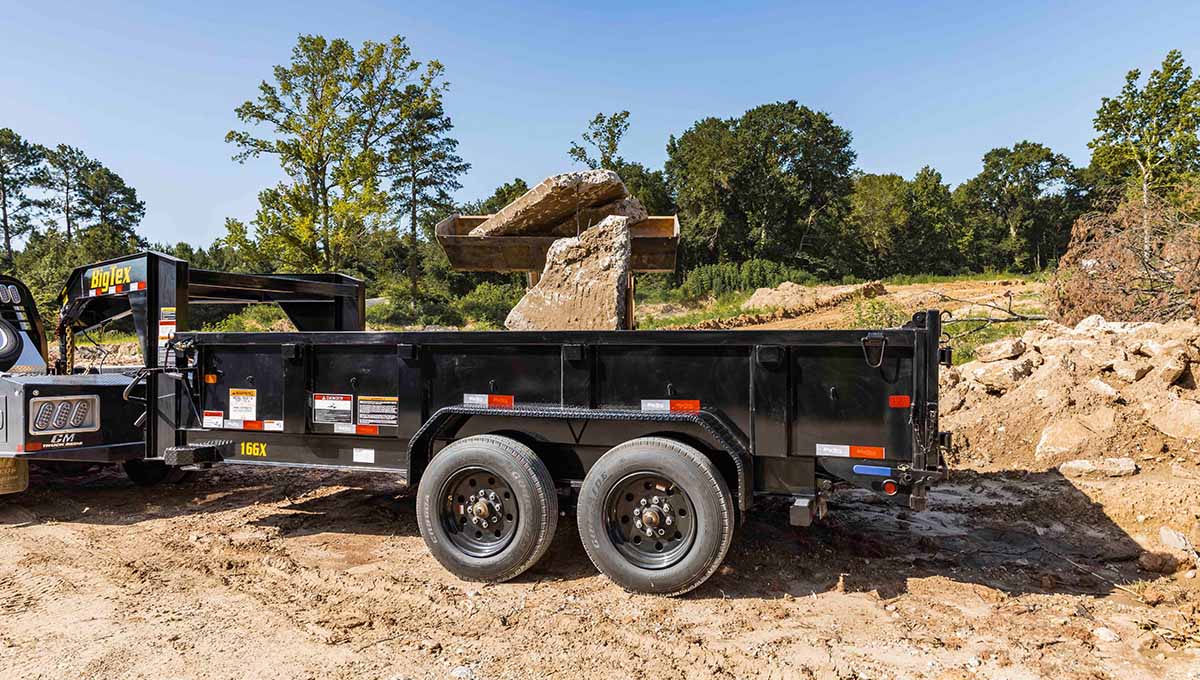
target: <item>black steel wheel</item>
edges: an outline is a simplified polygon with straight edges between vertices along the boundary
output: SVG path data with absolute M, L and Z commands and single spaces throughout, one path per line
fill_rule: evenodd
M 640 593 L 673 595 L 685 593 L 701 585 L 719 566 L 731 544 L 734 525 L 733 497 L 713 462 L 696 449 L 668 438 L 648 437 L 629 441 L 610 450 L 592 467 L 584 481 L 578 501 L 578 521 L 581 538 L 590 559 L 600 571 L 623 588 Z
M 417 519 L 421 534 L 431 553 L 445 568 L 464 580 L 497 582 L 511 579 L 533 566 L 545 552 L 553 538 L 558 516 L 557 493 L 546 467 L 528 447 L 510 438 L 491 435 L 480 435 L 456 441 L 434 456 L 421 478 L 417 498 Z

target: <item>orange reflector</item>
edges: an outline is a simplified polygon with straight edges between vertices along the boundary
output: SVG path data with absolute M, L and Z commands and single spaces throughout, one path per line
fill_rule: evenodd
M 860 446 L 849 446 L 849 456 L 853 458 L 883 459 L 885 456 L 885 451 L 883 447 Z
M 23 447 L 25 452 L 34 452 L 39 451 L 43 448 L 43 444 L 39 442 L 28 442 Z M 22 447 L 18 444 L 18 451 L 21 451 Z
M 670 411 L 675 412 L 697 412 L 701 410 L 701 404 L 699 400 L 678 400 L 672 399 L 670 402 Z
M 911 405 L 911 397 L 908 395 L 890 395 L 888 399 L 889 407 L 894 408 L 909 408 Z
M 208 373 L 204 375 L 204 382 L 207 384 L 216 384 L 218 381 L 218 375 L 214 373 Z
M 244 420 L 243 423 L 243 429 L 248 430 L 255 430 L 260 431 L 264 429 L 264 425 L 263 421 L 257 420 Z
M 356 434 L 361 435 L 379 435 L 379 430 L 378 426 L 372 425 L 356 425 Z
M 512 408 L 514 405 L 514 399 L 513 395 L 497 394 L 487 394 L 487 406 L 490 408 Z
M 893 480 L 887 480 L 882 483 L 882 488 L 885 494 L 891 496 L 896 494 L 898 490 L 898 485 Z

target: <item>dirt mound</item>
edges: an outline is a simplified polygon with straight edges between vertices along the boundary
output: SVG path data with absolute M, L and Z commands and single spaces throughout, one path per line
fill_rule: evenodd
M 1110 322 L 1093 315 L 1071 328 L 1047 320 L 1018 338 L 1010 338 L 980 347 L 977 360 L 942 372 L 941 397 L 943 427 L 955 433 L 954 463 L 982 467 L 1050 468 L 1080 458 L 1132 457 L 1138 465 L 1169 463 L 1191 469 L 1200 461 L 1194 446 L 1200 438 L 1200 396 L 1195 373 L 1200 367 L 1200 326 L 1194 321 L 1128 323 Z
M 1164 202 L 1153 199 L 1149 204 L 1125 203 L 1110 212 L 1089 213 L 1078 219 L 1073 227 L 1070 246 L 1062 258 L 1050 287 L 1053 318 L 1064 323 L 1073 324 L 1090 315 L 1100 314 L 1110 319 L 1130 319 L 1164 321 L 1195 316 L 1200 309 L 1200 225 Z
M 822 310 L 838 306 L 855 299 L 866 299 L 888 294 L 881 282 L 875 281 L 862 284 L 811 287 L 785 282 L 776 288 L 759 288 L 742 306 L 742 310 L 766 309 L 766 312 L 752 312 L 722 319 L 708 319 L 697 323 L 668 326 L 667 330 L 710 330 L 733 329 L 772 323 L 807 315 Z

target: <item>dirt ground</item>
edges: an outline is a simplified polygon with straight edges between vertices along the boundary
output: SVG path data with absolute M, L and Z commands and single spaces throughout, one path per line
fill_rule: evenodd
M 740 529 L 724 568 L 696 592 L 677 600 L 631 595 L 613 586 L 588 563 L 571 517 L 562 520 L 556 542 L 542 563 L 514 582 L 489 587 L 459 581 L 435 564 L 417 533 L 412 496 L 381 476 L 226 466 L 196 476 L 179 486 L 136 488 L 111 469 L 68 479 L 36 471 L 30 492 L 0 498 L 0 668 L 11 678 L 440 678 L 630 677 L 650 671 L 657 677 L 722 678 L 1200 678 L 1200 654 L 1172 634 L 1196 633 L 1197 579 L 1182 574 L 1155 580 L 1135 564 L 1143 537 L 1128 498 L 1152 498 L 1156 487 L 1200 499 L 1200 480 L 1158 470 L 1127 478 L 1082 483 L 1050 472 L 961 470 L 932 493 L 930 511 L 910 514 L 853 491 L 836 496 L 827 522 L 810 530 L 788 527 L 785 507 L 768 505 Z

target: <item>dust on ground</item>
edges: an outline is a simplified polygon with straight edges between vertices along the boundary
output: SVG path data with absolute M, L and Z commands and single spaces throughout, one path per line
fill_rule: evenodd
M 564 518 L 552 549 L 539 565 L 514 582 L 488 586 L 458 581 L 432 560 L 416 530 L 413 498 L 385 476 L 225 466 L 173 487 L 137 488 L 109 469 L 69 479 L 36 471 L 29 493 L 0 498 L 0 662 L 8 677 L 44 678 L 498 678 L 635 676 L 653 667 L 657 676 L 711 678 L 1185 678 L 1200 669 L 1195 642 L 1197 589 L 1185 573 L 1160 578 L 1137 567 L 1141 544 L 1152 540 L 1124 509 L 1132 503 L 1148 514 L 1160 511 L 1150 491 L 1165 487 L 1200 499 L 1200 478 L 1178 477 L 1164 466 L 1130 478 L 1070 481 L 1054 471 L 961 470 L 931 493 L 931 511 L 913 514 L 856 491 L 835 495 L 828 521 L 809 530 L 788 527 L 785 506 L 766 504 L 740 530 L 722 570 L 690 596 L 672 599 L 627 594 L 602 578 L 588 562 L 571 517 Z

